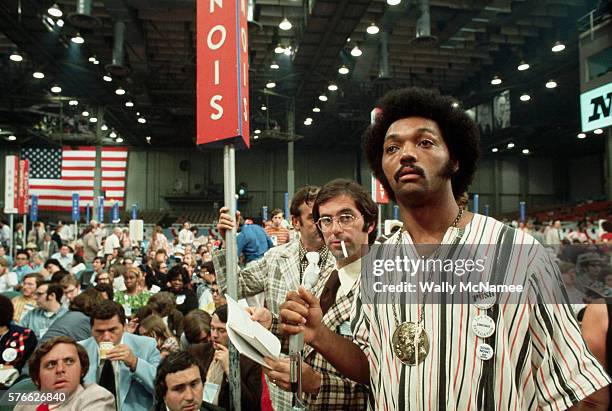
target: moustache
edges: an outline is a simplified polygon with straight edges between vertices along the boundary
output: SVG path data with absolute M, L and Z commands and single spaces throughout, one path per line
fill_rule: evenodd
M 405 169 L 408 168 L 412 169 L 412 173 L 418 175 L 422 177 L 426 177 L 425 176 L 424 170 L 420 167 L 416 165 L 402 165 L 394 175 L 394 180 L 399 183 L 399 179 L 404 172 Z

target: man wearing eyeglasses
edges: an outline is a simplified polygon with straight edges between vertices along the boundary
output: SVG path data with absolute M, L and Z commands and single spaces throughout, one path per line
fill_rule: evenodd
M 29 254 L 25 251 L 18 251 L 15 256 L 14 265 L 11 271 L 17 275 L 19 281 L 21 281 L 25 275 L 33 272 L 32 268 L 29 265 Z
M 28 328 L 34 331 L 38 340 L 41 340 L 51 324 L 67 312 L 67 308 L 63 307 L 61 302 L 63 294 L 62 287 L 58 284 L 47 282 L 42 282 L 37 288 L 35 292 L 37 307 L 26 314 L 20 323 L 24 328 Z

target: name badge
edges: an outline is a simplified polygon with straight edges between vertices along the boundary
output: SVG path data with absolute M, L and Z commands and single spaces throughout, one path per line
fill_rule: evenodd
M 124 312 L 127 317 L 130 317 L 132 314 L 132 310 L 130 305 L 128 304 L 123 304 Z
M 338 333 L 343 336 L 352 336 L 352 333 L 351 326 L 349 321 L 346 321 L 344 322 L 338 326 Z
M 179 305 L 183 304 L 185 302 L 186 296 L 184 295 L 178 295 L 176 298 L 176 304 Z
M 203 396 L 203 401 L 210 403 L 212 403 L 214 400 L 220 387 L 218 384 L 211 383 L 207 381 L 204 385 Z

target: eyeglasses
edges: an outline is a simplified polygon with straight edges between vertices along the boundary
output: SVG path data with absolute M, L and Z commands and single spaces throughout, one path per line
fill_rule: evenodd
M 324 232 L 330 231 L 333 227 L 334 222 L 337 222 L 341 229 L 347 229 L 352 227 L 357 219 L 358 219 L 362 216 L 357 217 L 351 214 L 342 214 L 336 217 L 331 217 L 327 216 L 319 218 L 316 224 L 319 229 Z
M 35 292 L 35 295 L 38 297 L 43 296 L 47 294 L 46 292 Z

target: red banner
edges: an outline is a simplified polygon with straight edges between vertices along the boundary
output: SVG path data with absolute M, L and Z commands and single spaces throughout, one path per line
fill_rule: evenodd
M 249 146 L 249 139 L 248 46 L 247 0 L 197 0 L 197 7 L 197 133 L 197 144 L 205 144 L 219 142 L 232 142 L 236 144 Z M 235 141 L 225 141 L 231 139 Z
M 28 182 L 29 166 L 28 160 L 19 160 L 19 174 L 18 193 L 17 202 L 18 214 L 27 214 L 29 209 L 28 205 L 29 199 L 29 186 Z
M 389 203 L 389 199 L 387 194 L 384 188 L 380 182 L 372 175 L 372 198 L 376 203 L 381 204 L 385 204 Z
M 19 175 L 19 158 L 13 155 L 5 156 L 5 181 L 4 214 L 16 214 L 17 212 Z

